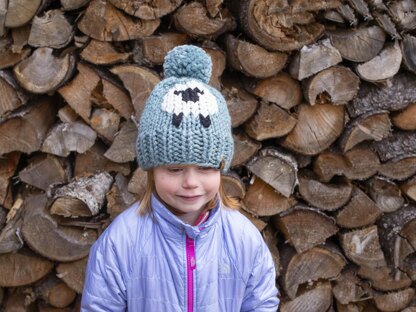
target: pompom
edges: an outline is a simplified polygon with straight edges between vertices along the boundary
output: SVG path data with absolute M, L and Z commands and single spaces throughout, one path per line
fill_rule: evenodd
M 163 64 L 165 78 L 174 77 L 180 78 L 184 77 L 193 78 L 203 81 L 204 83 L 208 83 L 211 77 L 212 69 L 212 62 L 210 56 L 201 48 L 191 45 L 182 45 L 176 47 L 169 52 L 165 58 L 164 65 Z

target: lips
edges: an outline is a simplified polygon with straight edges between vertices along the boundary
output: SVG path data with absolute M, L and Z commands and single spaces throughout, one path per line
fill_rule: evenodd
M 186 196 L 182 195 L 176 195 L 183 200 L 188 201 L 194 201 L 202 197 L 202 195 L 191 195 L 193 196 L 185 195 Z

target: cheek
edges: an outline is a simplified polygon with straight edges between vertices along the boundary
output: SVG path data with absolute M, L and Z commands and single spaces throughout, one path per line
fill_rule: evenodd
M 155 188 L 156 190 L 159 195 L 164 194 L 170 195 L 176 192 L 176 187 L 178 184 L 177 182 L 172 180 L 171 178 L 169 179 L 166 178 L 162 176 L 155 179 Z
M 206 188 L 210 190 L 212 192 L 218 192 L 220 185 L 221 178 L 220 174 L 215 174 L 206 179 Z

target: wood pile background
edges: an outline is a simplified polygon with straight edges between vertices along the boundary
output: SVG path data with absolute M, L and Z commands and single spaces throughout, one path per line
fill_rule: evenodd
M 214 65 L 211 83 L 226 96 L 232 117 L 236 148 L 232 171 L 227 178 L 226 188 L 229 193 L 240 198 L 246 214 L 261 231 L 275 258 L 282 301 L 280 310 L 305 312 L 416 311 L 416 21 L 416 0 L 383 1 L 379 0 L 209 0 L 201 1 L 161 0 L 0 0 L 0 311 L 78 311 L 86 260 L 90 246 L 116 215 L 135 201 L 142 191 L 146 178 L 135 162 L 136 121 L 150 91 L 161 78 L 161 67 L 165 53 L 176 45 L 190 43 L 203 47 L 212 57 Z

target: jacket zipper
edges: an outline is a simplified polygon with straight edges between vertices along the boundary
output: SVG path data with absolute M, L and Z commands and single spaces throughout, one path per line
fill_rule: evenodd
M 186 234 L 186 247 L 187 269 L 187 312 L 193 312 L 194 298 L 194 286 L 193 271 L 194 271 L 196 267 L 195 250 L 195 244 L 194 240 L 190 238 Z

